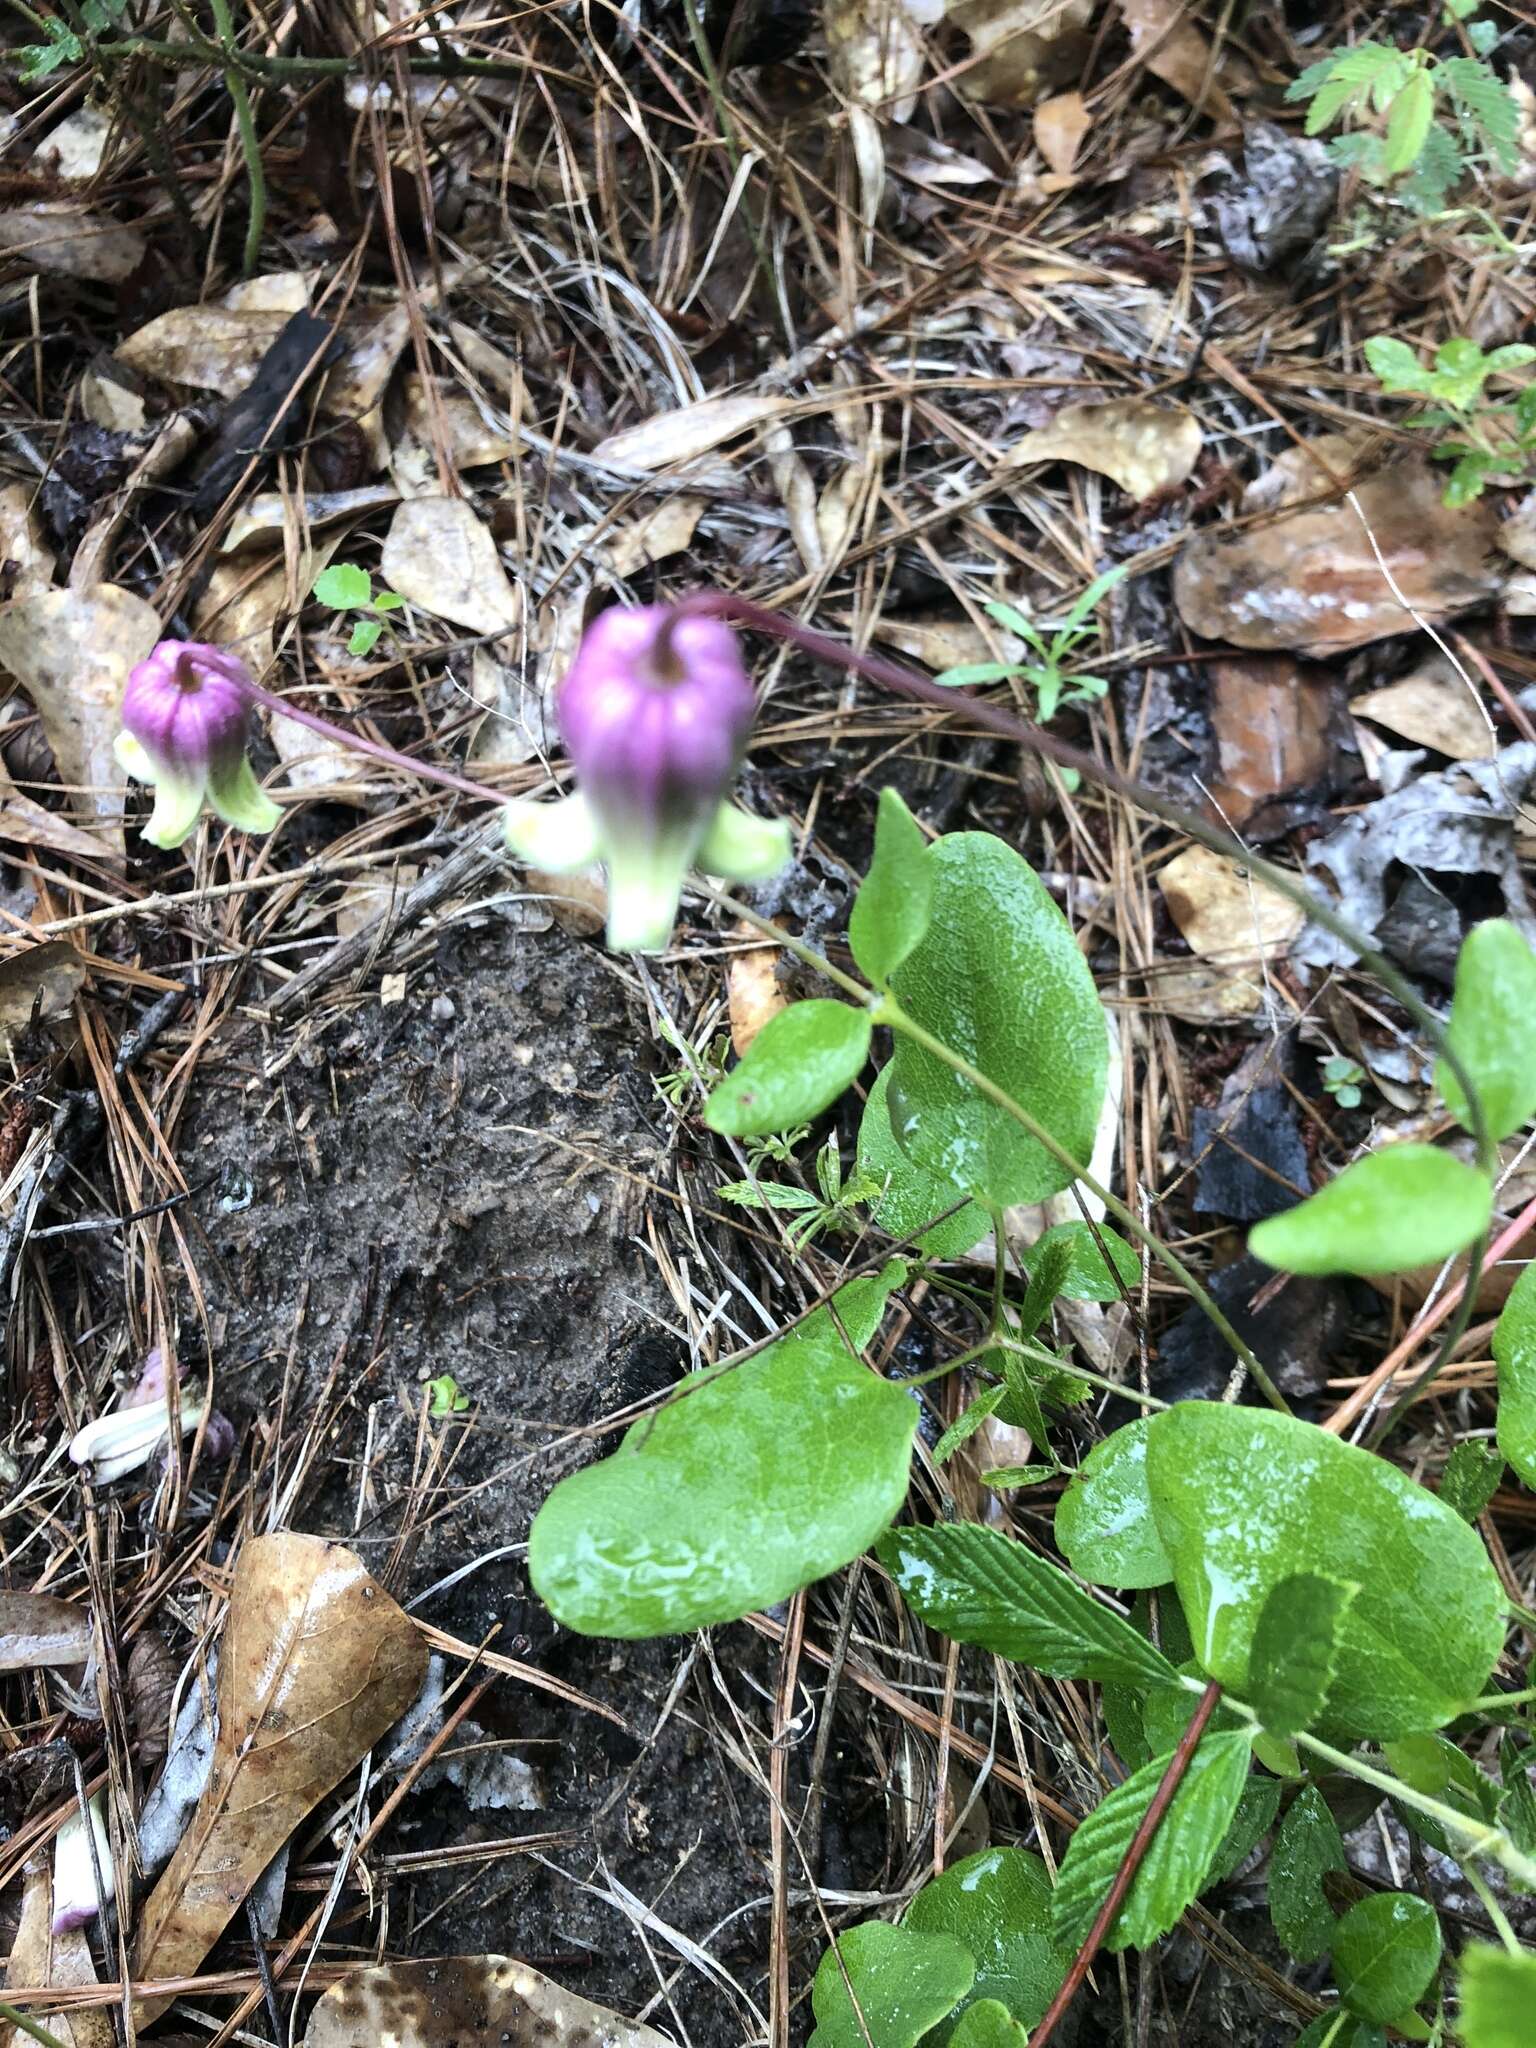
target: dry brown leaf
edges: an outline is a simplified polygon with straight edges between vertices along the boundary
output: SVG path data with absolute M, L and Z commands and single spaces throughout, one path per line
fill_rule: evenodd
M 854 106 L 877 110 L 887 119 L 905 123 L 913 111 L 926 64 L 922 24 L 937 22 L 944 9 L 909 5 L 907 0 L 830 0 L 822 15 L 832 80 L 840 95 Z
M 123 778 L 112 748 L 119 729 L 122 692 L 130 669 L 147 656 L 162 635 L 159 617 L 141 597 L 105 582 L 88 588 L 44 592 L 0 607 L 0 666 L 12 675 L 33 703 L 75 810 L 106 822 L 111 850 L 123 853 Z
M 63 183 L 84 183 L 94 178 L 101 168 L 106 146 L 112 131 L 112 119 L 103 109 L 88 105 L 79 108 L 59 122 L 39 143 L 32 156 L 32 166 Z
M 0 212 L 0 252 L 16 258 L 32 271 L 103 283 L 123 283 L 142 264 L 148 247 L 142 234 L 103 215 L 88 212 L 67 201 L 39 201 L 23 207 Z
M 1189 18 L 1188 0 L 1117 0 L 1135 54 L 1154 75 L 1224 127 L 1236 122 L 1230 99 L 1216 82 L 1218 70 L 1209 40 Z
M 129 383 L 130 373 L 104 351 L 83 371 L 78 389 L 80 412 L 93 424 L 117 433 L 137 434 L 145 430 L 148 414 L 147 403 L 136 377 Z
M 1245 513 L 1283 510 L 1321 499 L 1335 498 L 1356 481 L 1382 451 L 1382 438 L 1374 429 L 1362 428 L 1319 435 L 1284 448 L 1243 492 L 1242 509 Z
M 516 434 L 488 423 L 478 402 L 446 378 L 436 378 L 431 395 L 421 377 L 413 372 L 403 380 L 404 423 L 391 455 L 398 456 L 402 444 L 427 451 L 432 456 L 439 437 L 454 471 L 496 464 L 510 458 L 520 445 Z
M 255 493 L 232 520 L 220 544 L 220 554 L 235 554 L 259 545 L 271 546 L 283 537 L 291 524 L 297 524 L 301 532 L 396 504 L 400 494 L 392 484 L 373 484 L 346 491 L 309 494 L 299 500 L 276 491 Z
M 8 1991 L 43 1988 L 85 1989 L 98 1983 L 86 1934 L 81 1928 L 57 1934 L 52 1931 L 53 1889 L 50 1859 L 40 1856 L 26 1864 L 20 1920 L 12 1941 L 5 1977 Z M 81 2007 L 45 2015 L 48 2031 L 69 2048 L 113 2048 L 115 2035 L 110 2013 L 106 2007 Z M 30 2037 L 18 2027 L 0 2023 L 0 2048 L 31 2048 Z
M 310 2017 L 304 2048 L 441 2048 L 451 2043 L 457 2048 L 673 2048 L 667 2037 L 568 1991 L 523 1962 L 487 1954 L 353 1969 L 323 1994 Z
M 85 1665 L 92 1650 L 92 1622 L 88 1607 L 43 1593 L 0 1591 L 0 1672 Z M 0 979 L 6 968 L 18 963 L 11 961 L 0 964 Z M 83 970 L 77 976 L 75 987 L 83 978 Z
M 956 89 L 966 98 L 988 105 L 1021 107 L 1034 105 L 1055 77 L 1073 76 L 1072 52 L 1082 40 L 1093 10 L 1091 0 L 954 0 L 945 17 L 964 32 L 970 42 L 972 59 L 955 78 Z
M 1443 503 L 1443 478 L 1411 456 L 1359 480 L 1350 501 L 1297 511 L 1236 534 L 1208 533 L 1195 537 L 1178 560 L 1173 577 L 1174 600 L 1186 625 L 1199 636 L 1260 650 L 1291 649 L 1323 656 L 1415 629 L 1415 619 L 1399 600 L 1376 558 L 1373 537 L 1403 598 L 1424 617 L 1436 622 L 1489 598 L 1499 587 L 1503 575 L 1494 556 L 1496 513 L 1484 500 L 1456 508 Z
M 595 870 L 559 875 L 529 868 L 523 873 L 526 890 L 547 902 L 552 921 L 560 930 L 573 937 L 592 937 L 604 929 L 607 920 L 608 900 L 606 885 L 601 873 Z
M 1390 685 L 1351 700 L 1350 710 L 1418 746 L 1428 747 L 1454 760 L 1490 759 L 1497 751 L 1494 733 L 1471 690 L 1443 658 L 1427 662 L 1421 670 Z
M 788 410 L 792 402 L 786 397 L 759 393 L 740 393 L 708 398 L 649 419 L 607 437 L 593 452 L 593 459 L 620 469 L 650 473 L 697 458 Z
M 223 307 L 240 312 L 278 312 L 285 316 L 307 309 L 311 302 L 312 278 L 302 272 L 262 273 L 238 282 L 225 291 L 219 302 Z
M 4 563 L 12 599 L 36 595 L 52 588 L 57 557 L 48 546 L 37 507 L 36 487 L 17 482 L 0 486 L 0 560 Z
M 996 661 L 1011 662 L 1022 658 L 1025 643 L 996 624 L 985 630 L 964 615 L 949 617 L 895 617 L 876 619 L 873 636 L 936 673 L 955 667 Z
M 1036 146 L 1057 179 L 1070 180 L 1079 147 L 1091 124 L 1092 118 L 1081 93 L 1073 91 L 1051 97 L 1036 106 L 1033 118 L 1033 131 Z
M 112 865 L 114 854 L 105 837 L 97 837 L 70 823 L 67 819 L 18 791 L 7 769 L 0 762 L 0 841 L 45 848 L 68 857 Z
M 756 946 L 731 956 L 728 969 L 728 1004 L 732 1043 L 736 1056 L 741 1059 L 764 1026 L 786 1006 L 787 998 L 778 976 L 779 948 L 771 946 Z M 736 935 L 751 937 L 751 927 L 740 926 Z
M 1011 469 L 1026 463 L 1069 460 L 1109 478 L 1139 502 L 1185 481 L 1197 463 L 1203 442 L 1199 423 L 1189 410 L 1131 398 L 1066 406 L 1047 426 L 1028 432 L 1005 456 L 1002 468 Z
M 516 663 L 500 661 L 489 647 L 477 646 L 472 653 L 470 694 L 485 714 L 474 732 L 467 751 L 467 764 L 475 769 L 519 765 L 548 751 L 553 735 L 553 722 L 540 675 L 548 682 L 547 665 L 524 661 Z
M 477 633 L 500 634 L 522 623 L 522 603 L 503 566 L 490 531 L 468 503 L 459 498 L 425 497 L 401 502 L 381 549 L 380 570 L 390 588 L 427 612 Z
M 665 500 L 639 518 L 609 530 L 596 544 L 613 575 L 628 577 L 689 547 L 706 503 L 699 497 L 683 494 Z
M 1315 785 L 1329 767 L 1335 701 L 1334 679 L 1326 673 L 1304 673 L 1296 660 L 1281 656 L 1216 661 L 1211 667 L 1211 723 L 1217 746 L 1217 773 L 1209 787 L 1218 818 L 1234 829 L 1246 826 L 1267 803 Z
M 1281 957 L 1300 934 L 1305 921 L 1302 910 L 1226 858 L 1198 844 L 1189 847 L 1164 866 L 1156 877 L 1176 926 L 1206 969 L 1185 969 L 1180 962 L 1160 973 L 1151 990 L 1162 1006 L 1206 1022 L 1253 1014 L 1264 998 L 1263 962 Z
M 188 1829 L 142 1911 L 136 1973 L 143 1980 L 193 1974 L 254 1884 L 298 1825 L 404 1712 L 421 1688 L 427 1665 L 426 1646 L 412 1623 L 348 1548 L 309 1535 L 288 1532 L 247 1539 L 235 1569 L 220 1660 L 218 1733 L 210 1776 Z M 171 2001 L 162 1997 L 136 2006 L 137 2025 L 146 2027 Z
M 1496 538 L 1500 550 L 1525 569 L 1536 569 L 1536 493 L 1532 493 L 1519 505 L 1513 515 L 1499 526 Z

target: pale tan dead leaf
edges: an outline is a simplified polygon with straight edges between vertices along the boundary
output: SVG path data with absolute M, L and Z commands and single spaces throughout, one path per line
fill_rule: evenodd
M 382 874 L 368 873 L 349 881 L 334 909 L 335 928 L 338 938 L 350 938 L 373 928 L 395 912 L 404 895 L 420 879 L 420 868 L 404 863 Z
M 1092 0 L 953 0 L 946 18 L 963 31 L 970 41 L 973 60 L 957 76 L 954 86 L 964 97 L 989 106 L 1031 107 L 1048 87 L 1052 72 L 1065 65 L 1067 54 L 1083 37 L 1092 14 Z
M 210 1776 L 190 1825 L 141 1913 L 136 1974 L 141 1980 L 193 1974 L 260 1875 L 303 1820 L 402 1714 L 419 1692 L 426 1669 L 426 1645 L 408 1618 L 349 1549 L 313 1536 L 289 1532 L 248 1538 L 236 1563 L 221 1651 L 218 1694 L 219 1723 Z M 136 2025 L 147 2026 L 171 2001 L 162 1997 L 136 2006 Z
M 45 848 L 68 857 L 96 862 L 113 861 L 113 848 L 106 836 L 97 837 L 70 823 L 66 818 L 18 791 L 5 764 L 0 763 L 0 841 Z
M 36 487 L 15 481 L 0 487 L 0 559 L 4 564 L 13 599 L 36 595 L 52 588 L 57 557 L 48 546 L 38 508 Z
M 569 936 L 584 938 L 594 936 L 606 926 L 608 907 L 607 888 L 601 872 L 595 869 L 560 875 L 530 868 L 524 871 L 523 879 L 526 890 L 546 901 L 554 925 Z
M 596 544 L 612 574 L 626 578 L 689 547 L 706 503 L 699 497 L 682 494 L 662 501 L 640 517 L 609 529 Z
M 1497 750 L 1494 732 L 1468 687 L 1443 658 L 1428 660 L 1419 671 L 1392 684 L 1351 700 L 1350 709 L 1355 715 L 1366 718 L 1418 746 L 1428 747 L 1455 760 L 1490 759 Z
M 1117 0 L 1135 54 L 1153 74 L 1222 126 L 1235 125 L 1232 103 L 1216 79 L 1217 70 L 1210 42 L 1190 18 L 1189 0 Z
M 1129 398 L 1066 406 L 1047 426 L 1030 431 L 1007 453 L 1002 466 L 1008 470 L 1029 463 L 1064 459 L 1106 476 L 1139 502 L 1186 481 L 1198 461 L 1202 444 L 1201 428 L 1195 416 L 1184 408 Z
M 540 663 L 501 661 L 489 646 L 475 646 L 471 662 L 471 695 L 484 714 L 471 738 L 465 758 L 472 770 L 519 765 L 547 753 L 553 736 L 549 704 L 539 678 Z
M 330 417 L 355 423 L 364 435 L 374 467 L 381 470 L 387 466 L 389 449 L 383 414 L 385 392 L 410 336 L 410 315 L 404 302 L 382 309 L 367 309 L 343 321 L 340 334 L 341 354 L 326 372 L 319 407 Z
M 1500 550 L 1523 568 L 1536 570 L 1536 493 L 1532 493 L 1517 507 L 1513 515 L 1499 526 L 1496 538 Z
M 0 960 L 0 1039 L 7 1039 L 21 1032 L 34 1018 L 42 1022 L 67 1012 L 84 982 L 85 969 L 79 952 L 65 940 L 50 940 Z
M 517 434 L 489 425 L 476 401 L 445 377 L 436 379 L 431 394 L 420 376 L 412 372 L 403 381 L 404 413 L 402 427 L 392 450 L 392 469 L 404 444 L 425 450 L 435 475 L 435 449 L 440 439 L 454 472 L 504 462 L 518 450 Z
M 905 0 L 830 0 L 822 15 L 832 79 L 839 94 L 854 106 L 877 110 L 891 121 L 904 122 L 910 118 L 926 65 L 922 20 L 936 21 L 944 10 L 909 6 Z
M 122 283 L 140 266 L 148 248 L 140 231 L 121 224 L 104 215 L 85 211 L 69 201 L 39 201 L 0 213 L 0 254 L 11 255 L 31 271 L 101 283 Z
M 85 183 L 94 178 L 101 168 L 106 146 L 112 131 L 112 119 L 104 110 L 87 104 L 70 113 L 42 139 L 33 153 L 32 162 L 37 169 L 63 183 Z
M 1264 963 L 1284 956 L 1306 922 L 1301 909 L 1224 857 L 1196 843 L 1162 867 L 1157 879 L 1174 922 L 1204 968 L 1189 968 L 1173 962 L 1160 969 L 1149 990 L 1159 1007 L 1198 1021 L 1217 1021 L 1254 1014 L 1264 999 Z
M 11 1945 L 5 1978 L 8 1991 L 46 1987 L 64 1990 L 86 1989 L 98 1983 L 86 1934 L 79 1928 L 57 1934 L 52 1931 L 53 1889 L 50 1857 L 40 1854 L 25 1865 L 21 1914 Z M 115 2035 L 108 2008 L 84 2006 L 46 2014 L 47 2030 L 68 2048 L 113 2048 Z M 31 2039 L 22 2029 L 0 2022 L 0 2048 L 32 2048 Z
M 0 1671 L 10 1672 L 43 1668 L 64 1668 L 86 1664 L 93 1647 L 92 1618 L 88 1606 L 41 1593 L 0 1590 Z M 75 983 L 83 980 L 83 970 Z
M 917 128 L 892 123 L 885 129 L 884 138 L 888 161 L 894 171 L 911 182 L 930 189 L 973 186 L 998 182 L 999 173 L 975 157 L 964 153 Z
M 731 955 L 727 972 L 728 1004 L 732 1044 L 737 1057 L 741 1059 L 766 1024 L 786 1007 L 787 998 L 778 976 L 779 948 L 772 946 L 755 946 Z M 737 937 L 752 937 L 751 927 L 738 926 Z
M 1057 179 L 1071 180 L 1079 147 L 1093 121 L 1081 92 L 1074 91 L 1053 96 L 1037 104 L 1033 117 L 1033 131 L 1036 146 Z
M 650 473 L 696 458 L 784 413 L 793 403 L 786 397 L 760 393 L 740 393 L 708 398 L 646 420 L 606 438 L 593 452 L 594 459 L 621 469 Z
M 88 527 L 77 546 L 66 578 L 71 589 L 87 590 L 99 584 L 111 562 L 117 536 L 139 494 L 178 470 L 197 442 L 199 432 L 188 413 L 174 413 L 164 420 L 122 484 L 97 503 Z
M 915 616 L 882 618 L 874 625 L 874 637 L 938 674 L 953 667 L 996 661 L 1014 662 L 1023 656 L 1023 641 L 995 624 L 985 630 L 963 615 L 951 617 L 925 618 Z
M 136 434 L 144 430 L 147 419 L 147 406 L 144 396 L 121 377 L 110 374 L 113 358 L 105 356 L 88 366 L 82 375 L 78 393 L 81 412 L 92 423 L 113 432 Z
M 227 289 L 219 302 L 222 306 L 233 311 L 279 313 L 285 316 L 307 309 L 311 302 L 312 278 L 303 272 L 262 273 L 238 282 Z
M 290 316 L 289 310 L 261 308 L 243 309 L 212 304 L 176 308 L 150 321 L 120 342 L 114 352 L 118 360 L 140 374 L 166 383 L 236 395 L 248 386 L 267 350 Z
M 402 501 L 396 512 L 381 551 L 381 571 L 389 587 L 425 611 L 476 633 L 502 634 L 522 623 L 522 603 L 504 568 L 490 532 L 469 504 L 458 498 L 423 498 Z
M 1379 454 L 1383 446 L 1381 434 L 1368 427 L 1323 434 L 1282 449 L 1243 492 L 1243 512 L 1277 511 L 1336 496 L 1353 484 Z
M 310 2017 L 304 2048 L 442 2048 L 450 2042 L 458 2048 L 673 2048 L 667 2037 L 570 1992 L 522 1962 L 487 1954 L 353 1969 L 323 1994 Z
M 123 852 L 123 778 L 112 748 L 119 728 L 122 693 L 130 669 L 147 656 L 162 635 L 160 618 L 144 600 L 119 586 L 103 583 L 85 589 L 42 592 L 0 608 L 0 667 L 11 674 L 33 703 L 75 812 L 107 823 L 106 843 L 119 855 Z
M 395 504 L 401 494 L 392 484 L 380 483 L 332 493 L 311 493 L 299 501 L 277 491 L 255 493 L 235 516 L 220 545 L 220 554 L 235 554 L 257 546 L 270 546 L 284 535 L 293 522 L 303 530 L 325 526 Z
M 791 535 L 806 569 L 815 576 L 825 565 L 816 515 L 816 487 L 809 468 L 797 449 L 792 426 L 777 422 L 767 429 L 764 438 L 770 472 L 788 518 Z

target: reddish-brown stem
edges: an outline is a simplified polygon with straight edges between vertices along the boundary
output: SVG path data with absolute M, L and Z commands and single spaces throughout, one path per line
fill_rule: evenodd
M 350 731 L 291 703 L 251 680 L 247 685 L 252 701 L 270 711 L 349 749 L 409 775 L 434 782 L 480 801 L 511 805 L 516 799 L 501 791 L 424 760 L 415 759 L 356 732 Z
M 1185 1776 L 1200 1740 L 1221 1697 L 1222 1686 L 1214 1680 L 1209 1683 L 1192 1718 L 1173 1753 L 1152 1800 L 1129 1845 L 1118 1873 L 1064 1982 L 1030 2038 L 1030 2048 L 1044 2048 L 1080 1988 L 1126 1896 L 1156 1832 Z

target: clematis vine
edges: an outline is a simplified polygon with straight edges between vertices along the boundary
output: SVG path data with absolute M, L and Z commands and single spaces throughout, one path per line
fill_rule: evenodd
M 247 756 L 251 711 L 256 695 L 252 678 L 238 658 L 211 644 L 164 640 L 130 672 L 121 708 L 124 728 L 116 742 L 117 759 L 130 776 L 155 787 L 155 805 L 142 835 L 158 848 L 175 849 L 190 835 L 206 802 L 226 822 L 249 832 L 268 832 L 277 824 L 282 813 L 259 786 Z
M 554 804 L 516 803 L 509 807 L 506 836 L 514 851 L 540 868 L 565 873 L 601 861 L 608 872 L 608 943 L 613 950 L 654 952 L 669 942 L 686 874 L 693 868 L 740 883 L 766 880 L 789 860 L 790 838 L 786 821 L 756 819 L 728 800 L 755 717 L 755 694 L 733 630 L 721 620 L 667 605 L 604 610 L 589 627 L 556 694 L 557 717 L 579 786 L 576 794 Z

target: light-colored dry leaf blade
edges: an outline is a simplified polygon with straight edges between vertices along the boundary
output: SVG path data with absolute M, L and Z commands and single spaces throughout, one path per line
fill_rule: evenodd
M 1236 119 L 1229 96 L 1216 81 L 1218 68 L 1210 42 L 1190 18 L 1188 0 L 1117 0 L 1134 52 L 1152 74 L 1224 127 Z
M 116 359 L 141 375 L 167 383 L 237 395 L 250 384 L 264 355 L 291 315 L 288 311 L 262 308 L 240 309 L 217 305 L 179 307 L 157 317 L 117 344 Z
M 0 1672 L 45 1668 L 65 1668 L 86 1663 L 93 1647 L 91 1616 L 88 1607 L 45 1594 L 32 1592 L 0 1591 Z M 6 968 L 19 964 L 16 960 L 0 964 L 0 985 Z
M 399 504 L 381 551 L 381 573 L 386 584 L 409 602 L 435 616 L 477 633 L 500 634 L 521 624 L 521 602 L 506 573 L 489 530 L 468 503 L 459 498 L 420 497 Z
M 13 257 L 30 270 L 93 282 L 123 283 L 143 262 L 147 245 L 140 231 L 65 201 L 42 201 L 0 212 L 0 253 Z
M 1367 718 L 1414 745 L 1428 747 L 1453 759 L 1473 760 L 1491 758 L 1497 750 L 1494 731 L 1469 686 L 1451 671 L 1449 663 L 1437 664 L 1352 700 L 1349 708 L 1357 716 Z
M 673 2048 L 666 2036 L 570 1992 L 519 1960 L 486 1954 L 407 1962 L 352 1970 L 323 1994 L 310 2017 L 304 2048 L 442 2048 L 450 2042 L 457 2048 Z
M 1077 154 L 1092 119 L 1082 94 L 1076 90 L 1052 96 L 1036 105 L 1033 117 L 1033 132 L 1036 145 L 1051 170 L 1057 177 L 1065 179 L 1072 175 Z
M 655 416 L 607 437 L 593 452 L 594 459 L 622 470 L 651 473 L 697 458 L 785 412 L 793 402 L 785 397 L 761 393 L 739 393 L 703 399 L 687 406 Z
M 910 118 L 925 69 L 922 19 L 936 20 L 943 11 L 909 5 L 907 0 L 830 0 L 822 16 L 832 79 L 840 95 L 856 106 L 877 110 L 885 117 L 901 123 Z
M 40 1855 L 26 1865 L 20 1918 L 11 1945 L 5 1978 L 7 1993 L 47 1988 L 71 1990 L 92 1987 L 98 1982 L 84 1930 L 76 1929 L 57 1934 L 52 1932 L 53 1900 L 51 1858 Z M 46 2015 L 47 2030 L 67 2048 L 113 2048 L 115 2035 L 110 2015 L 104 2007 L 83 2007 L 66 2012 L 51 2012 Z M 20 2028 L 0 2023 L 0 2048 L 32 2048 L 31 2038 Z
M 1299 934 L 1305 921 L 1301 909 L 1227 858 L 1201 845 L 1191 845 L 1163 867 L 1157 878 L 1175 924 L 1195 955 L 1215 966 L 1244 966 L 1283 954 Z
M 1031 107 L 1047 88 L 1052 70 L 1059 75 L 1074 42 L 1082 40 L 1093 10 L 1091 0 L 954 0 L 945 17 L 964 32 L 971 44 L 971 59 L 956 77 L 955 86 L 964 97 L 985 105 Z
M 1186 481 L 1199 459 L 1203 439 L 1197 418 L 1185 408 L 1129 398 L 1067 406 L 1046 426 L 1030 431 L 1006 454 L 1004 467 L 1055 460 L 1070 461 L 1109 478 L 1139 502 Z
M 36 595 L 52 588 L 57 557 L 48 545 L 37 506 L 38 492 L 36 486 L 18 482 L 0 486 L 0 560 L 4 560 L 12 599 Z
M 134 594 L 110 583 L 78 589 L 47 591 L 0 608 L 0 667 L 12 675 L 33 703 L 76 813 L 108 822 L 112 849 L 122 853 L 123 779 L 112 748 L 120 726 L 121 697 L 130 669 L 149 654 L 161 636 L 161 621 L 151 606 Z
M 613 574 L 626 577 L 685 550 L 691 542 L 704 508 L 704 499 L 684 493 L 664 500 L 639 518 L 611 529 L 597 544 Z
M 142 1911 L 136 1974 L 144 1980 L 193 1974 L 250 1889 L 297 1826 L 396 1721 L 419 1692 L 426 1671 L 427 1649 L 412 1623 L 348 1548 L 291 1531 L 252 1538 L 242 1550 L 231 1590 L 219 1676 L 219 1733 L 209 1780 L 187 1831 Z M 150 2000 L 137 2007 L 139 2026 L 149 2025 L 170 2000 Z

